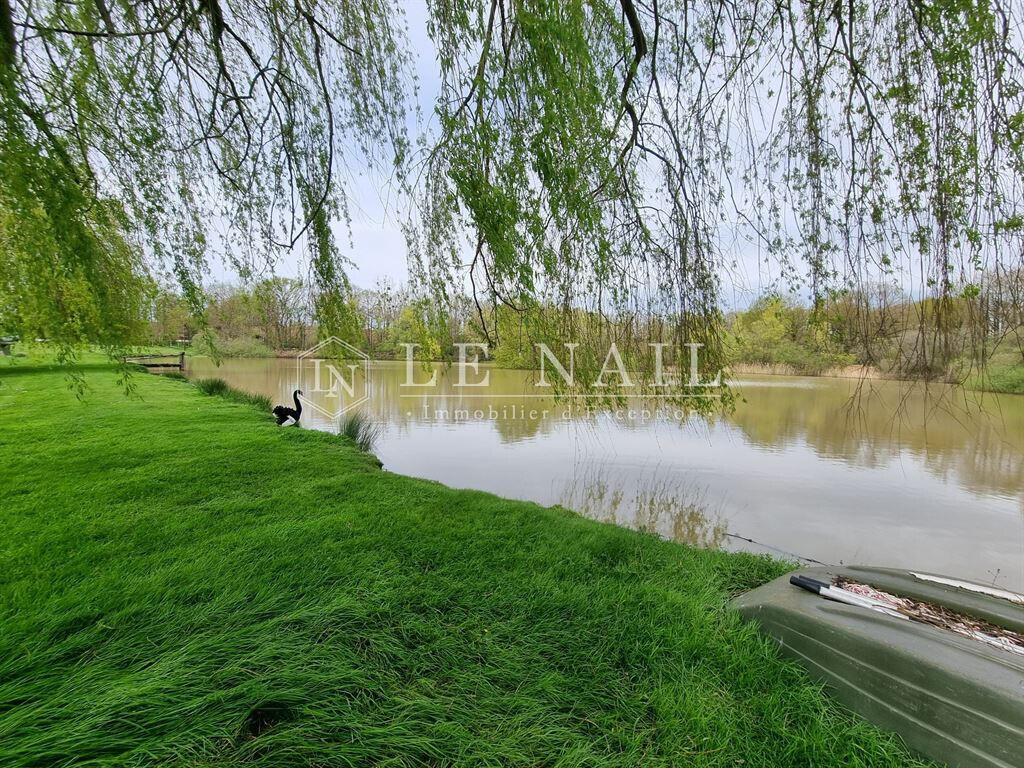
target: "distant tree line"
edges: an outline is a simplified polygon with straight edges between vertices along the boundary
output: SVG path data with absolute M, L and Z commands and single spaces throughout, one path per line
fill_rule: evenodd
M 203 324 L 194 320 L 188 301 L 176 290 L 165 288 L 156 292 L 151 307 L 149 341 L 156 344 L 173 344 L 187 341 L 197 353 L 219 356 L 267 356 L 308 348 L 321 339 L 322 333 L 314 309 L 317 303 L 315 288 L 303 280 L 275 277 L 251 283 L 213 285 L 206 293 L 207 309 Z M 416 357 L 423 359 L 450 359 L 454 343 L 483 339 L 471 322 L 468 300 L 456 302 L 442 310 L 429 298 L 387 280 L 381 280 L 371 289 L 353 288 L 345 308 L 346 322 L 332 332 L 377 359 L 391 359 L 406 354 L 402 343 L 417 343 Z
M 773 370 L 813 375 L 852 365 L 871 367 L 887 377 L 961 382 L 977 374 L 991 362 L 999 367 L 1024 366 L 1024 270 L 1000 274 L 981 285 L 966 284 L 955 297 L 913 299 L 891 285 L 878 283 L 862 291 L 835 292 L 810 305 L 774 292 L 760 297 L 747 309 L 730 313 L 725 317 L 727 358 L 731 363 L 761 365 Z
M 939 297 L 913 298 L 888 283 L 875 283 L 862 291 L 833 292 L 814 304 L 774 291 L 758 297 L 748 308 L 724 314 L 721 322 L 728 366 L 761 366 L 767 371 L 817 375 L 848 366 L 863 366 L 893 378 L 963 381 L 992 358 L 1010 367 L 1024 364 L 1024 270 L 999 275 L 981 285 L 967 285 L 939 311 Z M 353 288 L 346 314 L 350 319 L 342 332 L 344 339 L 379 360 L 405 357 L 407 343 L 417 344 L 416 359 L 452 360 L 460 343 L 488 344 L 486 357 L 505 368 L 533 368 L 538 364 L 537 343 L 546 342 L 563 354 L 563 345 L 534 332 L 561 315 L 561 310 L 532 308 L 533 318 L 500 304 L 478 305 L 470 296 L 458 296 L 444 304 L 390 280 L 381 280 L 370 289 Z M 170 289 L 157 292 L 151 308 L 150 341 L 164 345 L 188 338 L 197 352 L 225 356 L 265 356 L 309 347 L 321 338 L 314 311 L 316 300 L 309 285 L 300 280 L 277 277 L 246 284 L 218 284 L 209 289 L 205 330 L 193 321 L 186 299 Z M 577 360 L 601 365 L 601 356 L 613 340 L 623 348 L 629 364 L 641 368 L 628 352 L 663 338 L 658 317 L 639 324 L 634 317 L 620 322 L 579 309 L 575 314 Z M 679 365 L 679 348 L 665 350 L 666 365 Z

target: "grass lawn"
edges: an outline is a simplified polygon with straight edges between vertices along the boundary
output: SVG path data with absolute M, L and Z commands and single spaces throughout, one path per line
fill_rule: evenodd
M 896 741 L 840 710 L 795 667 L 780 660 L 771 644 L 725 609 L 730 596 L 781 573 L 786 566 L 763 558 L 696 550 L 552 509 L 390 474 L 342 437 L 282 427 L 251 406 L 204 394 L 190 383 L 138 374 L 136 397 L 127 399 L 101 364 L 86 371 L 90 391 L 81 403 L 67 389 L 63 374 L 24 362 L 0 371 L 0 765 L 322 766 L 403 765 L 881 766 L 915 763 Z
M 982 374 L 976 374 L 969 383 L 975 389 L 999 393 L 1018 394 L 1024 394 L 1024 365 L 1021 361 L 1021 353 L 1011 350 L 1000 352 L 993 356 L 986 371 Z

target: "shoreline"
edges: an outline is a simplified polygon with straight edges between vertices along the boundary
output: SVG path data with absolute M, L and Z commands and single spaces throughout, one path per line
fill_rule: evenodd
M 1006 395 L 1024 395 L 1024 389 L 998 388 L 979 380 L 977 376 L 960 383 L 941 380 L 905 378 L 887 375 L 875 366 L 853 365 L 831 368 L 819 373 L 802 372 L 786 364 L 760 364 L 747 363 L 733 365 L 724 371 L 726 377 L 734 377 L 740 375 L 760 375 L 767 376 L 845 379 L 854 379 L 864 381 L 878 381 L 899 382 L 908 384 L 958 386 L 969 391 Z M 298 350 L 276 350 L 273 355 L 263 356 L 240 356 L 224 359 L 288 359 L 294 356 Z M 491 360 L 478 362 L 479 367 L 483 369 L 489 368 L 501 370 L 532 371 L 536 373 L 540 369 L 522 368 L 500 368 Z M 437 365 L 454 364 L 455 360 L 414 360 L 419 365 L 428 363 Z M 405 364 L 405 360 L 380 358 L 371 358 L 370 362 L 378 363 Z
M 966 391 L 1003 395 L 1024 395 L 1024 383 L 1012 382 L 1006 386 L 994 385 L 988 381 L 983 381 L 976 375 L 963 382 L 951 382 L 939 380 L 901 378 L 887 375 L 875 366 L 852 365 L 828 369 L 820 373 L 800 372 L 787 364 L 746 364 L 733 364 L 724 372 L 727 377 L 742 375 L 753 375 L 804 378 L 855 379 L 863 381 L 883 381 L 913 384 L 961 387 Z M 24 352 L 0 357 L 0 371 L 17 366 L 19 360 L 35 365 L 40 363 L 38 353 L 32 349 L 27 356 Z M 271 360 L 292 358 L 299 350 L 274 350 L 270 355 L 243 355 L 225 356 L 222 360 Z M 138 350 L 151 350 L 174 349 L 174 354 L 185 353 L 185 360 L 196 358 L 208 358 L 210 356 L 193 354 L 189 348 L 141 346 Z M 88 351 L 85 356 L 89 361 L 79 361 L 78 366 L 91 368 L 106 365 L 107 358 Z M 535 371 L 540 369 L 516 368 L 498 368 L 492 360 L 478 362 L 480 367 L 501 370 Z M 418 364 L 451 365 L 455 360 L 414 360 Z M 381 358 L 370 358 L 373 363 L 405 364 L 404 360 Z M 1012 371 L 1020 368 L 1024 373 L 1024 366 L 1011 366 L 1008 370 Z

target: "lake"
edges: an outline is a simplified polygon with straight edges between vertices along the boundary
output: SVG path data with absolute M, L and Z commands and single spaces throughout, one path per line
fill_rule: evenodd
M 751 550 L 832 564 L 860 564 L 917 569 L 966 578 L 1018 591 L 1024 590 L 1024 396 L 972 393 L 946 386 L 806 377 L 742 376 L 732 383 L 741 398 L 732 414 L 714 417 L 686 416 L 667 406 L 658 412 L 591 412 L 536 396 L 534 373 L 488 367 L 490 386 L 469 390 L 456 388 L 456 370 L 437 364 L 437 387 L 409 390 L 404 362 L 370 362 L 366 381 L 359 375 L 354 396 L 369 395 L 359 406 L 383 427 L 375 451 L 387 470 L 549 505 L 561 504 L 591 518 L 634 528 L 698 546 Z M 232 385 L 290 405 L 297 367 L 293 359 L 229 359 L 219 367 L 203 357 L 188 362 L 190 377 L 219 376 Z M 310 403 L 331 411 L 346 394 L 314 393 L 310 371 L 303 372 L 301 385 L 308 402 L 302 421 L 304 427 L 336 431 L 338 422 L 309 408 Z M 431 372 L 417 365 L 416 381 L 427 380 Z

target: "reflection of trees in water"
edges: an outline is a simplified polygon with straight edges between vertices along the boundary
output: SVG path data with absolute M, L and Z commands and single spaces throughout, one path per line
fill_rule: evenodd
M 806 444 L 821 456 L 864 467 L 882 467 L 906 452 L 919 457 L 931 472 L 980 493 L 1020 494 L 1024 465 L 1024 397 L 981 395 L 939 384 L 928 386 L 898 382 L 770 377 L 755 384 L 737 384 L 743 400 L 731 415 L 721 418 L 738 426 L 751 441 L 769 448 Z M 513 444 L 555 431 L 567 404 L 541 398 L 522 398 L 522 394 L 537 393 L 526 372 L 490 368 L 490 386 L 472 393 L 487 393 L 486 399 L 462 398 L 462 390 L 454 387 L 454 373 L 438 365 L 437 397 L 424 401 L 397 397 L 408 392 L 397 385 L 404 379 L 404 366 L 396 365 L 375 375 L 373 403 L 385 403 L 394 422 L 422 418 L 422 403 L 448 412 L 447 421 L 456 421 L 454 410 L 494 409 L 514 415 L 492 420 L 502 442 Z M 650 424 L 616 420 L 615 427 L 626 431 L 647 429 Z M 593 416 L 576 402 L 574 422 L 594 422 Z M 540 412 L 547 408 L 551 416 L 530 418 L 530 408 Z M 426 379 L 429 373 L 417 369 L 416 376 Z M 704 420 L 712 424 L 719 419 L 704 415 Z
M 898 382 L 770 377 L 736 386 L 742 398 L 733 414 L 720 418 L 737 426 L 751 442 L 773 449 L 806 444 L 821 456 L 864 467 L 883 466 L 906 452 L 916 456 L 937 476 L 981 493 L 1021 494 L 1024 471 L 1024 396 L 976 394 L 942 385 L 912 385 Z M 566 406 L 545 398 L 525 398 L 521 395 L 536 391 L 525 372 L 489 368 L 491 386 L 473 391 L 457 389 L 454 371 L 438 365 L 426 370 L 417 365 L 414 380 L 427 381 L 434 369 L 438 372 L 438 386 L 429 390 L 405 388 L 405 363 L 373 363 L 369 401 L 358 408 L 400 429 L 423 420 L 423 405 L 428 405 L 428 421 L 460 422 L 455 411 L 468 411 L 471 422 L 477 409 L 483 410 L 504 443 L 522 442 L 557 430 Z M 189 362 L 191 376 L 217 376 L 244 390 L 268 395 L 277 403 L 289 402 L 296 379 L 296 363 L 290 359 L 230 359 L 219 369 L 207 360 L 193 358 Z M 596 423 L 592 415 L 578 405 L 573 420 L 576 424 Z M 615 427 L 624 431 L 647 429 L 649 424 L 615 420 Z M 304 370 L 302 384 L 308 397 L 323 397 L 312 392 L 312 370 Z M 331 422 L 321 424 L 312 410 L 306 420 L 308 426 L 331 429 Z M 532 408 L 551 410 L 548 418 L 528 416 Z M 712 424 L 719 419 L 706 415 L 698 420 Z M 434 410 L 447 411 L 447 418 L 436 419 Z M 499 411 L 499 418 L 490 419 L 489 407 Z M 487 394 L 486 398 L 469 397 L 465 394 Z
M 608 476 L 596 466 L 589 471 L 579 473 L 567 483 L 561 494 L 560 503 L 588 518 L 655 534 L 674 541 L 704 548 L 718 548 L 724 540 L 727 530 L 719 515 L 709 512 L 706 488 L 671 477 L 644 477 L 642 473 L 635 475 Z
M 783 377 L 776 386 L 767 381 L 738 387 L 743 399 L 730 419 L 752 442 L 770 447 L 804 442 L 820 455 L 867 467 L 884 465 L 906 451 L 922 459 L 928 470 L 945 479 L 952 475 L 961 484 L 977 492 L 1011 494 L 1020 493 L 1024 466 L 1024 397 L 982 395 L 942 385 L 928 386 L 898 382 L 859 382 L 852 380 L 811 380 L 811 387 L 787 386 Z
M 497 419 L 494 425 L 502 443 L 512 443 L 530 439 L 535 437 L 539 434 L 548 434 L 555 428 L 553 419 L 544 420 L 539 418 L 533 419 L 526 417 L 521 418 Z
M 477 380 L 486 373 L 490 375 L 490 387 L 464 388 L 455 387 L 457 372 L 442 364 L 435 364 L 425 370 L 418 362 L 414 369 L 414 381 L 428 381 L 433 374 L 437 375 L 436 386 L 426 388 L 401 386 L 406 378 L 405 363 L 379 363 L 374 363 L 371 375 L 369 406 L 375 417 L 401 428 L 412 422 L 428 421 L 435 424 L 477 422 L 492 422 L 503 443 L 519 442 L 552 432 L 564 409 L 547 398 L 522 398 L 522 394 L 531 390 L 524 382 L 524 372 L 482 368 L 478 374 L 467 372 L 467 380 Z M 549 412 L 547 419 L 542 414 L 546 408 Z

